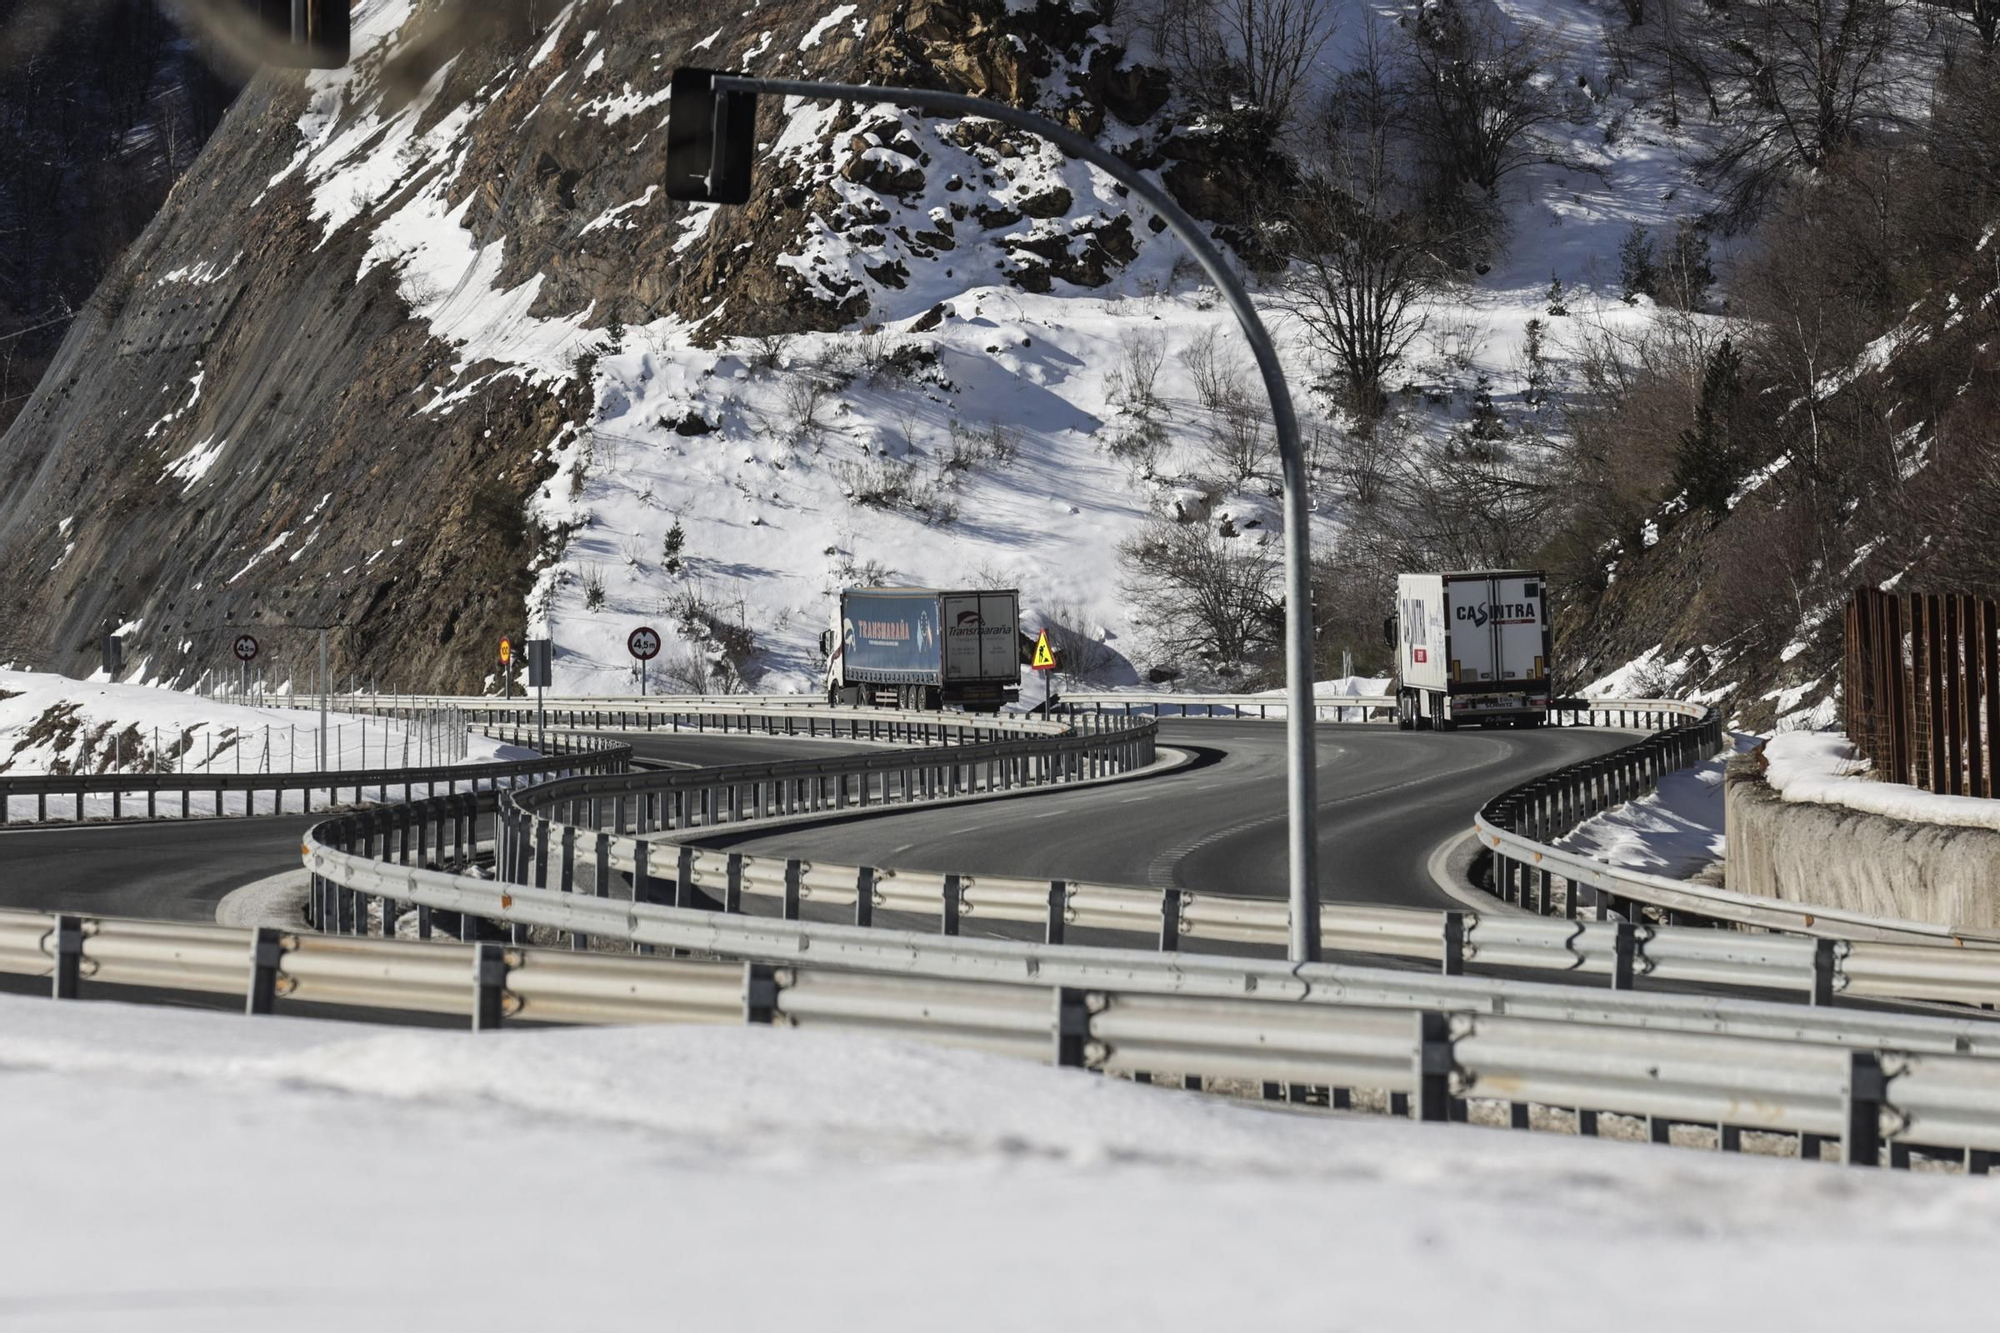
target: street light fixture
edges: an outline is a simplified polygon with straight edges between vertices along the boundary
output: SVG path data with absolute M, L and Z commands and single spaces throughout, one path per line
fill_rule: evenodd
M 1224 296 L 1247 338 L 1271 402 L 1282 473 L 1285 550 L 1290 932 L 1289 955 L 1293 961 L 1317 961 L 1320 951 L 1317 884 L 1316 803 L 1309 514 L 1305 466 L 1296 417 L 1275 348 L 1245 288 L 1211 241 L 1162 188 L 1102 146 L 1042 116 L 986 99 L 933 90 L 749 77 L 690 67 L 676 70 L 671 87 L 665 190 L 671 199 L 735 205 L 749 200 L 755 144 L 755 99 L 758 93 L 887 105 L 998 121 L 1040 136 L 1070 155 L 1098 167 L 1142 198 L 1183 242 Z

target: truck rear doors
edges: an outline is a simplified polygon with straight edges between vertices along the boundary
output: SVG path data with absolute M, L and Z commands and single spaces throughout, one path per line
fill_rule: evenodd
M 1452 579 L 1449 584 L 1452 675 L 1459 687 L 1496 686 L 1542 680 L 1547 674 L 1545 631 L 1546 622 L 1543 579 L 1535 573 L 1501 573 L 1488 576 Z

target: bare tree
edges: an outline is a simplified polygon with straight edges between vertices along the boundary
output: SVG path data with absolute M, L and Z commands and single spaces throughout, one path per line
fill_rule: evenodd
M 1425 325 L 1425 301 L 1447 281 L 1448 270 L 1434 251 L 1432 222 L 1419 206 L 1401 158 L 1393 120 L 1394 96 L 1388 66 L 1371 28 L 1357 63 L 1343 78 L 1319 120 L 1286 231 L 1291 266 L 1283 294 L 1286 310 L 1304 326 L 1315 348 L 1337 367 L 1350 406 L 1364 421 L 1379 415 L 1386 403 L 1385 380 Z
M 1184 525 L 1160 518 L 1120 545 L 1123 570 L 1121 590 L 1139 611 L 1153 641 L 1175 657 L 1186 653 L 1220 668 L 1242 664 L 1269 646 L 1281 619 L 1274 603 L 1278 559 L 1273 549 L 1242 538 L 1224 538 L 1205 523 Z
M 1905 0 L 1742 0 L 1708 21 L 1733 92 L 1722 108 L 1727 137 L 1704 165 L 1717 179 L 1726 182 L 1736 217 L 1748 218 L 1794 170 L 1817 171 L 1869 133 L 1899 124 L 1915 70 L 1899 48 L 1899 21 Z
M 1154 23 L 1155 48 L 1176 76 L 1178 88 L 1198 111 L 1220 118 L 1233 117 L 1246 108 L 1261 118 L 1265 129 L 1275 133 L 1288 127 L 1297 109 L 1315 61 L 1334 34 L 1333 0 L 1161 0 Z
M 1407 125 L 1424 145 L 1440 191 L 1469 186 L 1491 196 L 1506 176 L 1541 155 L 1538 128 L 1558 118 L 1562 108 L 1554 93 L 1550 67 L 1561 53 L 1555 32 L 1541 26 L 1516 23 L 1488 0 L 1429 0 L 1405 22 L 1403 87 Z
M 1101 625 L 1094 625 L 1074 604 L 1055 601 L 1043 611 L 1041 622 L 1055 651 L 1060 672 L 1073 681 L 1093 685 L 1109 684 L 1115 668 L 1120 659 L 1118 652 L 1110 646 L 1108 634 Z
M 1222 338 L 1219 330 L 1212 325 L 1195 338 L 1182 358 L 1195 385 L 1210 455 L 1231 482 L 1245 482 L 1267 471 L 1276 443 L 1267 426 L 1269 407 L 1260 385 L 1252 385 L 1249 367 Z

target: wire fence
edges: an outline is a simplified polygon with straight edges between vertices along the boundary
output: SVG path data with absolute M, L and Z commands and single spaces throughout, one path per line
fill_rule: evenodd
M 1963 594 L 1897 593 L 1861 587 L 1845 606 L 1845 662 L 1842 715 L 1845 732 L 1885 779 L 1941 793 L 1982 797 L 2000 796 L 2000 602 Z

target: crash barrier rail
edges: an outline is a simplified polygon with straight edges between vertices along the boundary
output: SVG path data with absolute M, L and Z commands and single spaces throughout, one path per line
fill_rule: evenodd
M 1225 694 L 1120 691 L 1060 693 L 1055 700 L 1055 711 L 1065 715 L 1149 715 L 1155 717 L 1285 719 L 1289 707 L 1283 695 Z M 1327 721 L 1366 721 L 1375 713 L 1385 714 L 1382 720 L 1393 720 L 1397 699 L 1390 695 L 1323 696 L 1315 701 L 1315 719 Z
M 943 936 L 1004 931 L 1058 945 L 1098 932 L 1127 944 L 1142 938 L 1183 963 L 1204 947 L 1262 949 L 1282 958 L 1288 942 L 1288 908 L 1282 900 L 1018 877 L 904 870 L 696 847 L 688 841 L 745 819 L 840 810 L 837 784 L 816 763 L 789 762 L 727 770 L 567 779 L 514 793 L 468 795 L 363 811 L 317 826 L 308 845 L 399 865 L 469 864 L 482 817 L 499 812 L 493 862 L 502 899 L 514 888 L 546 888 L 617 905 L 666 904 L 726 913 L 775 912 L 782 921 L 800 921 L 811 910 L 816 929 L 831 913 L 862 928 L 926 920 Z M 1614 921 L 1569 921 L 1498 912 L 1437 911 L 1328 902 L 1322 905 L 1322 948 L 1327 954 L 1391 958 L 1434 966 L 1446 977 L 1506 970 L 1541 972 L 1628 992 L 1642 985 L 1728 985 L 1790 994 L 1818 1006 L 1846 998 L 2000 1006 L 2000 952 L 1842 939 L 1815 939 Z M 365 933 L 371 928 L 370 903 L 329 877 L 314 877 L 310 918 L 332 933 Z M 631 923 L 616 915 L 610 938 L 632 941 Z M 425 938 L 433 932 L 428 909 L 418 903 L 416 929 Z M 858 778 L 846 808 L 859 809 Z M 510 921 L 505 909 L 478 914 Z M 393 899 L 380 919 L 397 919 Z M 572 945 L 589 947 L 587 931 Z
M 1663 775 L 1711 759 L 1724 750 L 1721 716 L 1708 706 L 1657 700 L 1625 702 L 1644 704 L 1642 715 L 1667 719 L 1666 727 L 1634 745 L 1554 771 L 1501 793 L 1477 813 L 1475 831 L 1493 855 L 1492 890 L 1497 897 L 1543 916 L 1557 911 L 1572 920 L 1587 908 L 1601 923 L 1616 914 L 1636 923 L 1649 908 L 1669 925 L 1792 933 L 1836 942 L 1849 982 L 1865 976 L 1871 985 L 1902 985 L 1901 978 L 1936 977 L 1939 991 L 1955 988 L 1943 979 L 1954 972 L 1984 972 L 1995 964 L 1967 957 L 1956 963 L 1935 954 L 1935 946 L 1951 946 L 1970 955 L 2000 948 L 2000 935 L 1755 896 L 1620 867 L 1553 845 L 1556 839 L 1613 806 L 1652 793 Z M 1884 951 L 1895 944 L 1920 951 L 1906 956 Z M 1558 880 L 1564 887 L 1560 909 L 1555 905 Z
M 112 819 L 135 815 L 142 799 L 145 819 L 160 818 L 161 797 L 179 796 L 178 818 L 196 818 L 195 795 L 212 794 L 212 810 L 203 817 L 222 817 L 227 794 L 244 794 L 244 815 L 285 814 L 285 793 L 300 792 L 299 814 L 309 809 L 313 792 L 326 792 L 331 802 L 350 789 L 358 805 L 369 792 L 389 792 L 401 787 L 405 803 L 443 787 L 447 794 L 582 772 L 623 772 L 631 756 L 630 746 L 601 737 L 552 733 L 547 738 L 549 753 L 513 760 L 406 767 L 233 774 L 213 773 L 105 773 L 61 775 L 0 775 L 0 825 L 8 824 L 11 797 L 36 797 L 36 823 L 49 821 L 52 798 L 71 801 L 74 820 L 85 820 L 84 801 L 89 796 L 110 796 Z M 271 810 L 258 812 L 258 795 L 271 793 Z
M 745 965 L 509 947 L 492 941 L 434 946 L 394 941 L 333 941 L 350 949 L 399 949 L 398 954 L 347 952 L 341 978 L 366 977 L 383 986 L 386 1007 L 472 1014 L 475 1027 L 510 1021 L 759 1021 L 860 1030 L 969 1046 L 1147 1079 L 1177 1073 L 1193 1088 L 1219 1078 L 1261 1083 L 1266 1097 L 1324 1088 L 1332 1105 L 1350 1105 L 1353 1090 L 1387 1090 L 1393 1107 L 1425 1120 L 1466 1119 L 1469 1100 L 1506 1102 L 1509 1124 L 1526 1129 L 1534 1104 L 1574 1114 L 1577 1132 L 1595 1134 L 1600 1114 L 1644 1117 L 1660 1143 L 1677 1123 L 1717 1126 L 1719 1147 L 1739 1148 L 1744 1131 L 1797 1135 L 1804 1156 L 1840 1137 L 1848 1160 L 1908 1165 L 1912 1154 L 1955 1157 L 1984 1173 L 2000 1135 L 2000 1024 L 1686 996 L 1612 997 L 1533 983 L 1436 978 L 1331 965 L 1160 956 L 782 922 L 500 885 L 438 871 L 389 866 L 320 843 L 310 865 L 347 891 L 398 895 L 468 922 L 497 909 L 514 920 L 578 934 L 627 932 L 654 945 L 749 958 Z M 264 995 L 328 1002 L 327 991 L 283 990 L 286 964 L 263 933 Z M 452 962 L 429 964 L 426 948 Z
M 1112 729 L 1073 737 L 924 752 L 905 751 L 660 773 L 582 776 L 501 796 L 496 871 L 509 884 L 581 891 L 587 878 L 601 895 L 622 874 L 637 901 L 738 910 L 761 903 L 797 920 L 808 906 L 838 911 L 865 926 L 880 912 L 930 915 L 946 934 L 995 926 L 1038 928 L 1049 943 L 1086 930 L 1144 936 L 1169 953 L 1210 944 L 1262 947 L 1282 956 L 1288 943 L 1288 907 L 1280 900 L 1018 877 L 909 871 L 704 849 L 683 843 L 723 827 L 770 818 L 856 810 L 914 800 L 940 800 L 1140 768 L 1152 758 L 1152 721 L 1126 734 L 1127 719 L 1108 713 L 1088 725 Z M 2000 1004 L 2000 954 L 1945 956 L 1894 949 L 1875 939 L 1783 939 L 1626 922 L 1539 921 L 1515 914 L 1448 912 L 1330 903 L 1322 905 L 1322 950 L 1433 962 L 1447 975 L 1512 967 L 1603 979 L 1615 989 L 1639 984 L 1724 984 L 1789 991 L 1818 1004 L 1836 997 Z M 1657 721 L 1689 706 L 1657 701 L 1615 701 L 1574 709 L 1576 717 L 1618 725 Z M 339 831 L 347 845 L 376 846 L 374 830 L 351 822 Z M 314 920 L 351 930 L 355 920 L 316 900 Z M 390 856 L 389 815 L 381 815 L 381 855 Z M 426 836 L 420 811 L 415 815 L 420 863 Z M 410 833 L 403 829 L 398 851 L 407 861 Z
M 569 729 L 660 730 L 688 729 L 725 729 L 732 725 L 728 720 L 790 713 L 809 720 L 782 734 L 800 736 L 827 735 L 828 720 L 840 721 L 901 719 L 911 728 L 923 721 L 942 726 L 1021 734 L 1055 734 L 1060 726 L 1022 713 L 978 713 L 835 705 L 811 695 L 643 696 L 626 698 L 595 696 L 525 698 L 521 697 L 329 695 L 325 704 L 331 709 L 362 715 L 395 715 L 415 709 L 450 707 L 478 713 L 527 730 L 540 722 Z M 272 706 L 316 709 L 321 706 L 319 695 L 302 695 L 274 701 Z
M 1124 691 L 1103 693 L 1073 693 L 1058 695 L 1055 711 L 1064 715 L 1122 714 L 1161 717 L 1284 720 L 1288 706 L 1282 697 L 1267 695 L 1184 694 Z M 1560 697 L 1550 702 L 1548 718 L 1550 725 L 1652 730 L 1664 725 L 1680 705 L 1672 701 Z M 1316 718 L 1325 721 L 1371 720 L 1394 721 L 1397 700 L 1395 695 L 1322 696 L 1315 705 Z M 1360 719 L 1347 718 L 1343 714 L 1357 712 L 1367 715 Z

